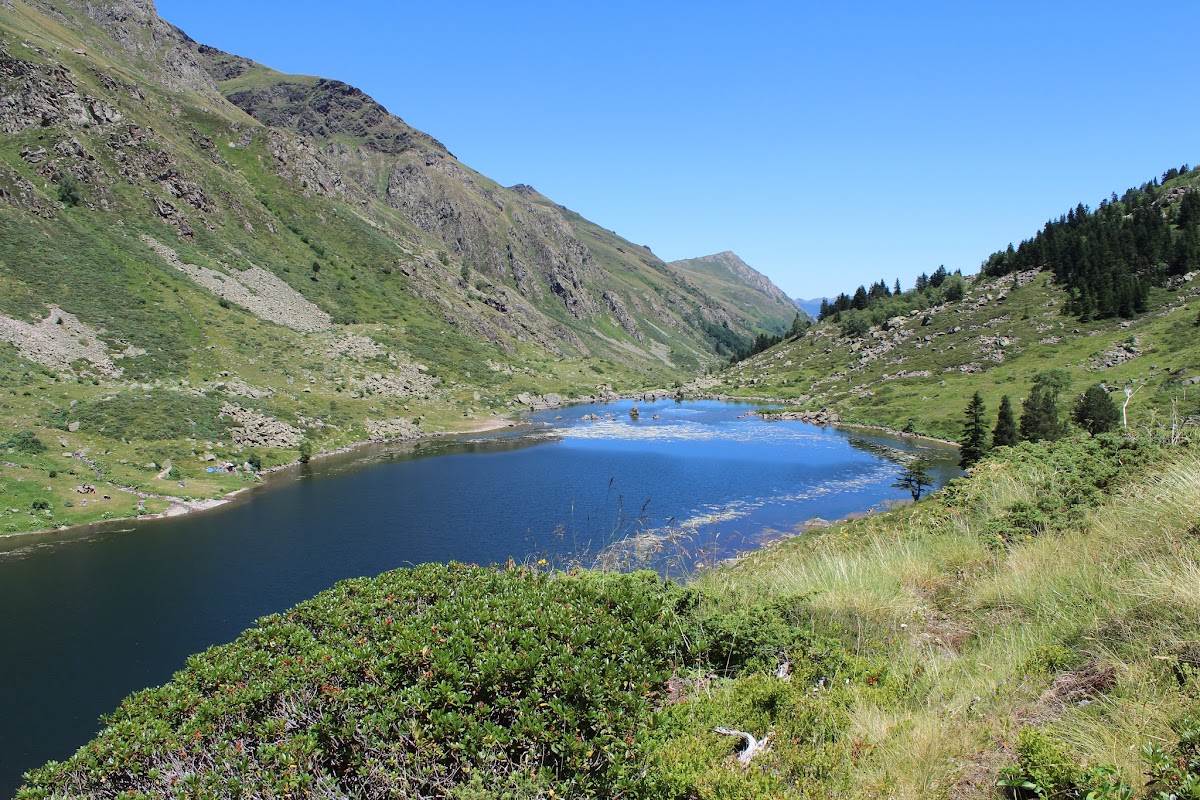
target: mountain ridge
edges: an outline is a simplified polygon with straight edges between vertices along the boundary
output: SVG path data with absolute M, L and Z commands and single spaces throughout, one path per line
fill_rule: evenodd
M 488 425 L 533 403 L 674 385 L 737 352 L 761 331 L 737 304 L 688 281 L 650 252 L 524 186 L 508 189 L 457 160 L 438 140 L 409 126 L 364 93 L 338 80 L 290 75 L 195 42 L 141 1 L 16 0 L 0 10 L 0 287 L 0 381 L 14 390 L 0 401 L 7 427 L 60 443 L 62 452 L 0 468 L 0 482 L 16 487 L 31 470 L 78 472 L 79 465 L 112 486 L 196 502 L 241 487 L 252 475 L 207 475 L 209 460 L 240 464 L 252 453 L 268 468 L 300 457 L 296 435 L 316 452 L 360 442 Z M 110 508 L 69 506 L 71 487 L 62 480 L 51 515 L 0 514 L 0 531 L 27 530 L 158 509 L 159 503 L 125 495 Z M 160 423 L 169 411 L 191 421 L 190 431 Z M 252 413 L 262 422 L 253 434 L 236 421 Z
M 724 251 L 717 254 L 673 261 L 668 266 L 711 294 L 728 298 L 742 310 L 749 322 L 767 333 L 783 333 L 795 318 L 795 307 L 790 298 L 765 275 L 751 267 L 732 251 Z

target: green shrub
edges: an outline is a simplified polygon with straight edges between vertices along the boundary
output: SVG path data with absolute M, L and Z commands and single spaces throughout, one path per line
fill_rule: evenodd
M 16 433 L 9 442 L 7 446 L 12 448 L 18 452 L 31 455 L 37 455 L 45 452 L 46 447 L 33 431 L 27 430 Z
M 1133 790 L 1123 779 L 1119 771 L 1111 764 L 1100 764 L 1089 767 L 1082 766 L 1066 748 L 1043 729 L 1028 726 L 1019 731 L 1017 749 L 1018 763 L 1002 770 L 998 784 L 1006 797 L 1022 800 L 1041 798 L 1048 800 L 1128 800 L 1133 797 Z M 1167 795 L 1161 795 L 1162 800 L 1167 800 Z M 1157 800 L 1160 795 L 1151 795 Z
M 1167 750 L 1156 743 L 1147 744 L 1142 750 L 1148 766 L 1148 788 L 1154 792 L 1151 797 L 1164 800 L 1176 798 L 1183 800 L 1200 800 L 1200 720 L 1188 719 L 1183 723 L 1179 741 Z
M 229 435 L 229 422 L 218 418 L 222 401 L 216 398 L 158 389 L 146 393 L 126 391 L 104 400 L 82 402 L 71 412 L 85 429 L 110 437 L 144 441 L 190 438 L 220 440 Z M 54 423 L 65 426 L 65 417 L 59 412 Z
M 57 196 L 59 201 L 70 207 L 78 206 L 82 200 L 79 183 L 75 177 L 68 173 L 63 176 L 57 188 Z
M 1038 797 L 1045 798 L 1074 798 L 1080 775 L 1079 768 L 1064 747 L 1039 728 L 1027 726 L 1019 731 L 1017 747 L 1018 763 L 1002 772 L 1001 786 L 1014 791 L 1008 796 L 1018 798 Z
M 486 789 L 506 789 L 522 796 L 617 797 L 637 794 L 645 779 L 642 732 L 650 728 L 672 665 L 682 659 L 677 643 L 679 590 L 652 574 L 567 576 L 523 568 L 503 569 L 434 564 L 341 583 L 284 614 L 267 617 L 232 643 L 193 657 L 169 684 L 128 697 L 97 738 L 66 761 L 31 771 L 21 799 L 60 793 L 99 795 L 114 786 L 133 795 L 171 796 L 181 792 L 213 797 L 338 795 L 362 798 L 410 796 L 479 796 Z M 181 790 L 171 780 L 182 771 L 189 784 Z

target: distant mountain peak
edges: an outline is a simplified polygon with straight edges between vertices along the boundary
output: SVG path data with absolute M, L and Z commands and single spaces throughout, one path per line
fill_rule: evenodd
M 796 308 L 791 299 L 766 276 L 751 267 L 734 252 L 729 250 L 716 254 L 671 262 L 669 266 L 712 295 L 732 299 L 744 310 L 753 312 L 750 316 L 757 317 L 758 326 L 766 330 L 786 329 L 794 317 Z M 753 296 L 745 294 L 748 288 Z

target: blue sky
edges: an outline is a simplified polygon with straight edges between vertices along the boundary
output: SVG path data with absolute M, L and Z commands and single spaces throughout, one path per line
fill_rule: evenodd
M 1200 109 L 1195 90 L 1200 71 L 1193 40 L 1200 23 L 1200 3 L 1017 2 L 987 3 L 631 2 L 346 2 L 336 5 L 299 0 L 157 0 L 158 13 L 199 41 L 292 72 L 340 79 L 363 89 L 408 123 L 438 138 L 465 163 L 506 185 L 524 183 L 669 260 L 733 250 L 795 297 L 829 296 L 881 278 L 910 287 L 914 277 L 939 265 L 972 273 L 989 253 L 1035 233 L 1042 223 L 1082 201 L 1090 205 L 1179 165 L 1200 163 Z

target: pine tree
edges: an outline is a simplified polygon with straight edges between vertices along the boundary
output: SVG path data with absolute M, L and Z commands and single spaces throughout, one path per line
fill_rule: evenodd
M 986 410 L 984 402 L 979 392 L 975 392 L 973 397 L 966 408 L 960 453 L 960 467 L 966 469 L 982 459 L 989 449 L 988 432 L 984 419 Z
M 993 447 L 1010 446 L 1016 445 L 1018 441 L 1017 427 L 1009 396 L 1003 395 L 998 412 L 996 425 L 993 434 Z
M 1060 420 L 1058 401 L 1056 393 L 1046 387 L 1035 386 L 1031 390 L 1029 395 L 1023 402 L 1020 423 L 1020 438 L 1025 441 L 1054 440 L 1061 439 L 1066 431 Z
M 860 285 L 856 291 L 851 302 L 851 308 L 858 310 L 863 310 L 867 308 L 868 304 L 868 294 L 866 289 L 864 286 Z
M 1087 389 L 1084 394 L 1079 397 L 1073 409 L 1073 417 L 1076 423 L 1093 435 L 1109 431 L 1116 427 L 1121 415 L 1119 410 L 1106 390 L 1098 384 Z
M 922 459 L 917 459 L 906 466 L 895 482 L 891 485 L 895 488 L 904 489 L 910 492 L 914 501 L 919 501 L 925 489 L 933 486 L 934 480 L 928 471 L 928 463 Z

